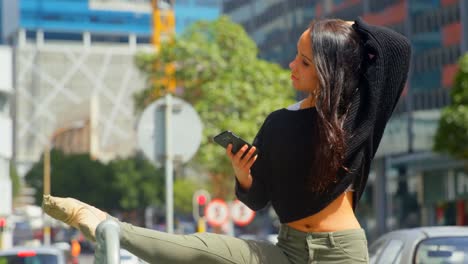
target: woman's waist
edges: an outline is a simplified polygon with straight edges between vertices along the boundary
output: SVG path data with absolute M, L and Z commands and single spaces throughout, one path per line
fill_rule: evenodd
M 354 213 L 352 206 L 353 192 L 345 192 L 337 198 L 325 208 L 317 213 L 285 224 L 290 227 L 305 232 L 330 232 L 351 229 L 359 229 L 361 227 Z

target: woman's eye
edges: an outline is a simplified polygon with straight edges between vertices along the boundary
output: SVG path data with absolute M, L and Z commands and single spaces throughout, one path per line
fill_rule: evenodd
M 309 66 L 309 64 L 304 61 L 301 62 L 306 66 Z

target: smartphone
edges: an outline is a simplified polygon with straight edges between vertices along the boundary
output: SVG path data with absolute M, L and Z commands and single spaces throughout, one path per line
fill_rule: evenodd
M 245 144 L 248 145 L 248 151 L 252 146 L 252 145 L 233 133 L 231 131 L 227 130 L 213 137 L 214 142 L 215 142 L 225 148 L 227 148 L 228 144 L 232 144 L 232 153 L 235 154 L 242 148 Z M 258 154 L 259 153 L 258 149 L 256 149 L 253 155 L 254 156 Z M 247 150 L 244 154 L 244 156 L 247 152 Z

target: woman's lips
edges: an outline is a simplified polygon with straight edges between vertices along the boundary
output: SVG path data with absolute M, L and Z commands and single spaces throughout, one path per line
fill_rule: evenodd
M 293 75 L 291 75 L 291 79 L 294 81 L 297 81 L 299 79 Z

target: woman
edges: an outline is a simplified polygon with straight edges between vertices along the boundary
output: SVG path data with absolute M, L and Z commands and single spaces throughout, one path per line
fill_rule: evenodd
M 385 127 L 405 85 L 409 65 L 410 45 L 403 36 L 387 28 L 369 25 L 360 19 L 353 22 L 326 19 L 314 21 L 297 42 L 297 55 L 290 65 L 294 89 L 308 93 L 308 97 L 294 105 L 274 111 L 268 115 L 254 140 L 252 149 L 247 150 L 245 145 L 238 153 L 231 153 L 231 145 L 226 152 L 232 163 L 235 174 L 237 197 L 255 211 L 271 203 L 279 217 L 281 224 L 277 245 L 273 245 L 257 241 L 250 241 L 222 235 L 206 233 L 187 235 L 175 235 L 137 227 L 121 222 L 121 246 L 150 263 L 364 263 L 368 262 L 367 243 L 365 234 L 354 214 L 366 183 L 370 165 L 381 139 Z M 93 240 L 97 225 L 109 216 L 104 212 L 74 199 L 45 196 L 43 206 L 48 214 L 78 228 Z M 256 147 L 261 151 L 257 157 L 252 155 Z

